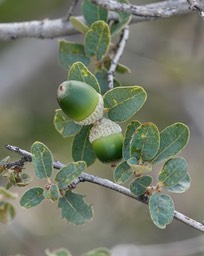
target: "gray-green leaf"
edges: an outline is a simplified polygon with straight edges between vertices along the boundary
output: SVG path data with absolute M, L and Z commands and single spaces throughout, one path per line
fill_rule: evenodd
M 58 207 L 61 208 L 62 212 L 62 217 L 67 219 L 67 221 L 73 224 L 77 225 L 81 225 L 86 223 L 91 220 L 93 216 L 92 207 L 92 206 L 87 204 L 84 200 L 84 195 L 77 194 L 70 191 L 67 191 L 65 195 L 61 198 L 60 197 Z
M 154 192 L 151 196 L 149 200 L 149 208 L 151 217 L 155 225 L 160 228 L 163 229 L 169 224 L 171 223 L 174 217 L 174 210 L 175 210 L 173 201 L 171 197 L 165 194 L 157 193 L 159 192 Z
M 147 190 L 147 187 L 151 185 L 152 181 L 152 177 L 150 176 L 140 176 L 142 177 L 135 178 L 130 184 L 130 190 L 134 195 L 139 196 L 143 195 Z
M 56 129 L 64 138 L 69 137 L 74 135 L 80 131 L 81 127 L 80 125 L 75 123 L 75 122 L 68 118 L 61 109 L 57 109 L 54 118 L 54 125 Z
M 80 161 L 78 162 L 74 162 L 67 164 L 67 165 L 60 169 L 55 178 L 55 181 L 58 182 L 59 188 L 61 189 L 65 189 L 69 185 L 84 171 L 86 167 L 86 163 L 84 161 Z
M 131 170 L 130 166 L 127 163 L 127 161 L 123 161 L 117 165 L 114 171 L 113 177 L 114 175 L 114 181 L 118 184 L 124 183 L 124 182 L 128 181 L 131 177 L 133 173 Z
M 44 189 L 40 187 L 35 187 L 30 189 L 24 193 L 20 200 L 20 205 L 25 208 L 27 208 L 27 209 L 35 206 L 39 204 L 43 201 L 44 197 L 44 193 L 43 195 Z
M 171 125 L 166 128 L 161 132 L 160 137 L 160 147 L 156 155 L 152 161 L 152 164 L 157 164 L 177 154 L 185 147 L 189 140 L 190 134 L 189 128 L 184 124 L 179 122 Z
M 51 152 L 48 148 L 47 146 L 42 143 L 37 141 L 31 146 L 32 160 L 33 165 L 35 170 L 36 176 L 41 179 L 51 177 L 52 173 L 53 165 L 53 157 Z
M 104 94 L 104 107 L 108 109 L 108 117 L 112 120 L 116 122 L 123 122 L 127 120 L 135 114 L 143 105 L 146 100 L 147 96 L 146 92 L 145 91 L 142 87 L 138 86 L 128 86 L 124 87 L 118 87 L 111 90 L 110 90 Z

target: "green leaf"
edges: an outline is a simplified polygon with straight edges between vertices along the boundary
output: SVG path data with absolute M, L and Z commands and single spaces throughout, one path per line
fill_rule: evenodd
M 107 76 L 107 70 L 103 69 L 101 70 L 96 73 L 96 77 L 100 85 L 101 91 L 102 96 L 105 93 L 109 90 L 109 86 Z M 120 86 L 120 82 L 116 79 L 114 77 L 114 87 L 118 87 Z
M 36 176 L 41 179 L 43 178 L 47 178 L 52 176 L 53 162 L 53 157 L 51 152 L 48 148 L 47 146 L 40 142 L 35 142 L 31 147 L 32 158 L 32 162 L 35 170 Z
M 117 165 L 114 171 L 114 181 L 118 184 L 124 183 L 124 182 L 128 181 L 131 177 L 133 173 L 130 168 L 130 167 L 127 163 L 127 161 L 123 161 Z
M 78 18 L 73 16 L 72 15 L 69 19 L 69 20 L 72 24 L 74 28 L 83 34 L 84 34 L 88 31 L 89 27 L 83 22 Z
M 139 126 L 135 131 L 131 141 L 130 142 L 130 151 L 131 157 L 135 157 L 136 159 L 141 160 L 144 162 L 148 162 L 155 156 L 158 151 L 160 144 L 160 136 L 159 131 L 156 125 L 150 122 L 148 122 Z
M 85 161 L 88 167 L 89 166 L 96 160 L 96 156 L 94 152 L 91 144 L 89 141 L 89 132 L 91 127 L 89 126 L 83 126 L 80 132 L 75 136 L 72 147 L 72 154 L 74 161 Z
M 25 208 L 27 208 L 27 209 L 35 206 L 39 204 L 43 201 L 44 197 L 44 193 L 43 195 L 44 189 L 40 187 L 34 187 L 30 189 L 24 193 L 20 200 L 20 205 Z
M 49 256 L 72 256 L 70 252 L 66 249 L 62 248 L 56 250 L 52 252 L 51 252 L 48 250 L 45 251 L 46 255 Z
M 143 88 L 139 86 L 128 86 L 124 87 L 120 87 L 110 90 L 104 94 L 104 107 L 108 109 L 108 115 L 110 119 L 116 122 L 123 122 L 125 121 L 134 115 L 143 105 L 146 100 L 147 96 L 147 95 Z
M 6 163 L 7 165 L 10 160 L 10 157 L 8 156 L 6 157 L 0 161 L 0 174 L 2 174 L 6 169 L 5 165 L 6 167 Z
M 175 157 L 177 158 L 172 158 L 167 161 L 164 165 L 162 169 L 159 174 L 158 178 L 161 183 L 166 187 L 171 187 L 176 185 L 185 177 L 188 170 L 188 166 L 186 161 L 184 158 L 180 157 Z
M 19 196 L 18 195 L 17 193 L 14 193 L 8 190 L 1 186 L 0 187 L 0 201 L 3 200 L 11 199 L 15 199 Z
M 13 205 L 7 202 L 0 201 L 0 222 L 5 224 L 6 223 L 7 223 L 15 217 L 16 213 L 15 209 Z
M 80 256 L 111 256 L 111 252 L 106 248 L 98 248 L 93 250 L 92 250 Z
M 117 23 L 113 23 L 111 26 L 111 34 L 114 35 L 121 32 L 127 24 L 131 21 L 131 16 L 132 18 L 131 14 L 130 14 L 123 12 L 117 12 L 118 17 L 118 21 Z M 126 0 L 118 0 L 119 3 L 124 3 L 128 4 L 130 3 Z
M 90 57 L 96 56 L 97 61 L 100 61 L 106 54 L 109 48 L 110 38 L 110 33 L 108 25 L 104 22 L 104 21 L 100 20 L 95 22 L 90 26 L 90 28 L 86 34 L 85 39 L 85 45 L 84 47 L 86 55 Z
M 72 136 L 79 132 L 81 128 L 81 126 L 68 118 L 66 114 L 60 109 L 55 110 L 54 123 L 55 128 L 64 138 Z
M 101 20 L 105 21 L 106 22 L 108 17 L 108 13 L 107 9 L 101 7 L 97 5 L 92 3 L 91 0 L 83 0 L 82 5 L 82 12 L 85 19 L 88 24 L 89 25 L 90 25 L 96 21 Z
M 87 68 L 83 63 L 79 62 L 75 62 L 71 67 L 69 71 L 68 78 L 68 80 L 75 80 L 84 82 L 89 85 L 93 87 L 99 94 L 100 92 L 100 87 L 98 82 L 96 78 Z
M 130 142 L 132 138 L 135 131 L 141 124 L 139 121 L 133 120 L 135 121 L 133 121 L 127 126 L 124 138 L 123 153 L 123 158 L 127 160 L 131 157 L 130 152 Z
M 45 199 L 49 199 L 53 201 L 53 202 L 58 200 L 59 198 L 59 193 L 58 186 L 55 184 L 49 184 L 49 186 L 48 184 L 43 192 L 44 197 Z
M 149 208 L 151 217 L 155 225 L 160 228 L 163 229 L 169 224 L 171 223 L 174 217 L 174 210 L 175 210 L 173 201 L 171 197 L 165 194 L 157 193 L 159 192 L 154 192 L 151 196 L 149 200 Z
M 173 156 L 177 154 L 185 147 L 189 140 L 190 134 L 189 128 L 185 125 L 185 124 L 177 122 L 179 123 L 173 123 L 175 124 L 169 126 L 162 131 L 160 135 L 160 146 L 159 150 L 156 155 L 152 161 L 152 164 L 156 164 L 160 163 L 160 162 L 168 159 Z
M 61 208 L 62 212 L 62 217 L 67 219 L 67 221 L 73 224 L 77 225 L 81 225 L 86 223 L 91 220 L 93 216 L 92 207 L 92 206 L 87 204 L 84 200 L 84 195 L 77 194 L 70 191 L 67 191 L 64 197 L 60 198 L 59 201 L 58 207 Z
M 150 176 L 140 176 L 142 177 L 135 178 L 130 184 L 130 190 L 134 195 L 139 196 L 143 195 L 147 190 L 147 187 L 151 185 L 152 181 L 152 177 Z
M 166 190 L 170 192 L 177 193 L 182 193 L 188 190 L 190 186 L 191 180 L 190 176 L 187 172 L 186 174 L 179 182 L 179 183 L 174 186 L 170 187 L 165 187 Z
M 59 43 L 59 59 L 60 63 L 66 70 L 70 68 L 72 64 L 78 61 L 80 61 L 86 65 L 88 66 L 90 62 L 90 58 L 86 56 L 84 49 L 84 47 L 82 44 L 78 44 L 74 42 L 72 42 L 61 40 Z
M 55 181 L 58 182 L 59 188 L 62 189 L 66 189 L 68 185 L 70 185 L 76 178 L 80 176 L 80 174 L 84 171 L 86 167 L 86 163 L 84 161 L 80 161 L 78 162 L 74 162 L 67 164 L 67 165 L 60 169 L 55 178 Z

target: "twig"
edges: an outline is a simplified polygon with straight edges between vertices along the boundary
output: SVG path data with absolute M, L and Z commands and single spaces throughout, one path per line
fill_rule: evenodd
M 12 23 L 0 23 L 0 40 L 3 41 L 29 37 L 30 38 L 51 39 L 63 36 L 67 36 L 77 34 L 79 33 L 72 25 L 70 22 L 65 22 L 65 19 L 56 19 L 50 20 L 48 19 L 37 21 L 18 22 Z M 135 7 L 131 5 L 124 4 L 120 4 L 114 0 L 110 1 L 107 1 L 106 7 L 110 10 L 121 11 L 127 11 L 133 15 L 135 10 L 135 14 L 139 14 L 139 16 L 134 16 L 131 21 L 131 24 L 142 22 L 146 22 L 150 20 L 156 20 L 160 18 L 166 18 L 171 17 L 177 15 L 181 15 L 186 14 L 192 12 L 189 9 L 189 3 L 185 0 L 169 0 L 161 2 L 139 6 L 135 9 Z M 109 19 L 118 20 L 117 14 L 111 12 Z M 102 6 L 105 4 L 106 0 L 93 0 L 98 2 L 98 4 Z M 83 17 L 79 16 L 77 18 L 84 22 Z M 146 14 L 147 16 L 143 15 Z
M 187 3 L 186 0 L 178 0 L 176 1 L 172 0 L 154 3 L 140 6 L 131 4 L 121 3 L 118 2 L 114 0 L 92 0 L 92 2 L 100 6 L 112 11 L 120 11 L 128 13 L 134 15 L 142 17 L 144 17 L 149 20 L 161 18 L 165 18 L 186 13 L 189 8 Z
M 120 193 L 124 195 L 144 203 L 148 203 L 141 197 L 136 197 L 136 196 L 132 194 L 130 190 L 120 185 L 114 183 L 107 179 L 101 178 L 87 173 L 83 173 L 74 181 L 75 185 L 77 185 L 81 182 L 88 182 L 96 184 L 107 188 Z M 175 211 L 174 214 L 174 218 L 181 222 L 182 222 L 191 227 L 201 232 L 204 232 L 204 225 L 201 223 L 196 221 L 177 211 Z M 24 156 L 30 160 L 32 159 L 32 154 L 18 147 L 10 145 L 6 145 L 6 148 L 11 151 L 15 152 L 21 155 L 22 156 Z M 58 161 L 54 162 L 53 167 L 56 169 L 60 169 L 65 166 L 65 165 Z
M 122 32 L 122 33 L 119 43 L 118 41 L 118 45 L 116 53 L 111 63 L 110 67 L 108 71 L 108 76 L 107 80 L 108 80 L 109 89 L 112 89 L 114 85 L 114 74 L 118 63 L 120 58 L 122 55 L 127 41 L 129 36 L 129 26 L 126 26 Z
M 202 5 L 199 4 L 199 0 L 187 0 L 187 2 L 188 2 L 190 6 L 189 5 L 190 10 L 197 12 L 201 17 L 204 21 L 204 8 L 200 6 Z
M 72 4 L 71 4 L 66 16 L 64 19 L 65 23 L 67 21 L 69 21 L 70 16 L 72 16 L 73 11 L 79 1 L 80 0 L 73 0 Z

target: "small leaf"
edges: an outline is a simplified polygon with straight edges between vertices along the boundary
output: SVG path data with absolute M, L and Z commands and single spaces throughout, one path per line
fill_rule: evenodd
M 166 187 L 171 187 L 176 185 L 185 177 L 188 170 L 188 166 L 186 161 L 184 158 L 180 157 L 175 157 L 177 158 L 172 158 L 167 161 L 164 165 L 162 169 L 159 174 L 158 178 L 161 183 Z
M 47 146 L 40 142 L 35 142 L 31 147 L 32 158 L 32 162 L 35 170 L 36 176 L 41 179 L 43 178 L 47 178 L 52 176 L 53 162 L 53 157 L 51 152 L 48 148 Z
M 188 190 L 190 186 L 191 179 L 189 174 L 187 172 L 186 174 L 183 178 L 183 179 L 179 181 L 179 183 L 174 186 L 170 187 L 165 187 L 165 191 L 166 190 L 170 192 L 177 193 L 182 193 Z
M 175 210 L 173 201 L 171 197 L 165 194 L 161 194 L 156 192 L 154 192 L 151 196 L 149 200 L 149 208 L 151 217 L 155 225 L 160 228 L 163 229 L 169 224 L 171 223 L 174 217 L 174 210 Z
M 79 44 L 72 42 L 61 40 L 59 43 L 59 60 L 61 64 L 66 70 L 70 68 L 72 64 L 78 61 L 81 61 L 83 64 L 88 66 L 90 62 L 90 58 L 86 56 L 84 49 L 84 46 L 81 44 Z
M 19 187 L 24 187 L 28 185 L 32 181 L 32 177 L 26 173 L 23 173 L 19 175 L 18 179 L 16 179 L 16 183 L 15 185 Z
M 57 109 L 55 113 L 54 120 L 54 125 L 56 129 L 64 138 L 72 136 L 79 132 L 81 128 L 81 126 L 77 124 L 73 121 L 68 118 L 66 114 L 64 114 L 64 113 L 61 109 Z
M 4 199 L 4 200 L 11 199 L 15 199 L 19 196 L 18 195 L 17 193 L 14 193 L 8 190 L 3 187 L 0 186 L 0 199 L 1 197 L 0 201 Z
M 160 147 L 156 155 L 152 161 L 152 164 L 156 164 L 160 163 L 160 162 L 168 159 L 173 156 L 177 154 L 185 147 L 189 140 L 190 134 L 189 128 L 184 124 L 182 123 L 174 123 L 173 125 L 169 126 L 162 131 L 160 135 Z
M 77 225 L 81 225 L 86 223 L 92 219 L 93 215 L 92 210 L 92 206 L 87 204 L 84 200 L 84 196 L 79 194 L 74 193 L 68 190 L 64 196 L 65 197 L 60 198 L 59 201 L 58 207 L 61 208 L 62 212 L 62 217 L 67 219 L 67 221 L 73 224 Z
M 156 125 L 150 122 L 148 122 L 141 125 L 136 129 L 130 142 L 130 151 L 131 157 L 135 157 L 136 159 L 141 160 L 144 162 L 148 162 L 155 156 L 158 151 L 160 144 L 160 136 L 159 131 Z
M 114 171 L 114 181 L 118 184 L 124 183 L 124 182 L 128 181 L 130 177 L 131 177 L 133 173 L 130 168 L 130 167 L 127 163 L 127 161 L 122 161 L 124 162 L 119 163 L 116 167 Z
M 7 223 L 15 217 L 16 213 L 15 209 L 13 205 L 7 202 L 0 201 L 0 222 L 4 224 Z
M 21 206 L 28 209 L 29 208 L 33 207 L 39 204 L 43 201 L 44 197 L 43 193 L 44 189 L 40 187 L 35 187 L 33 188 L 32 188 L 25 192 L 21 198 L 20 203 Z
M 88 31 L 89 27 L 83 22 L 78 18 L 73 16 L 72 15 L 69 19 L 69 20 L 72 24 L 74 28 L 83 34 L 84 34 Z
M 56 176 L 55 181 L 58 182 L 59 187 L 60 189 L 64 189 L 73 182 L 76 178 L 80 176 L 80 174 L 84 171 L 86 167 L 86 163 L 83 161 L 78 161 L 80 162 L 75 162 L 67 164 L 67 165 L 60 169 Z
M 72 154 L 74 161 L 85 161 L 87 165 L 88 166 L 89 166 L 96 160 L 96 156 L 94 152 L 91 144 L 89 141 L 89 136 L 90 126 L 83 126 L 80 132 L 75 136 L 72 147 Z
M 51 252 L 48 250 L 45 251 L 46 255 L 49 256 L 72 256 L 70 252 L 66 249 L 62 248 L 56 250 L 52 252 Z
M 86 34 L 85 39 L 85 52 L 87 56 L 91 57 L 96 56 L 97 61 L 100 61 L 106 54 L 108 50 L 110 41 L 110 33 L 108 25 L 104 22 L 104 21 L 100 20 L 95 22 L 90 26 L 90 28 Z
M 131 16 L 132 18 L 131 14 L 130 14 L 123 12 L 117 12 L 118 17 L 118 21 L 117 23 L 113 23 L 111 26 L 111 34 L 114 35 L 121 32 L 127 24 L 131 21 Z M 124 3 L 128 4 L 130 3 L 126 0 L 118 0 L 119 3 Z
M 109 109 L 108 114 L 108 115 L 110 119 L 116 122 L 123 122 L 125 121 L 134 115 L 143 105 L 146 100 L 147 95 L 143 88 L 138 86 L 127 86 L 125 87 L 120 87 L 110 90 L 104 94 L 104 107 Z
M 139 196 L 143 195 L 147 190 L 147 187 L 151 185 L 152 181 L 152 177 L 150 176 L 143 176 L 141 177 L 135 178 L 130 184 L 130 190 L 134 195 Z
M 138 164 L 138 162 L 136 158 L 132 157 L 128 159 L 127 162 L 127 163 L 130 167 L 132 172 L 133 172 L 137 175 L 138 175 L 142 174 L 146 172 L 150 172 L 152 169 L 152 165 L 148 163 L 146 164 Z
M 107 9 L 101 7 L 97 5 L 92 3 L 91 0 L 83 0 L 82 5 L 82 12 L 85 19 L 88 24 L 89 25 L 90 25 L 96 21 L 101 20 L 105 21 L 106 22 L 108 17 L 108 13 Z
M 0 174 L 2 174 L 6 169 L 5 165 L 6 167 L 6 163 L 7 165 L 10 160 L 10 157 L 8 156 L 6 157 L 0 161 Z
M 109 86 L 107 78 L 107 70 L 103 69 L 101 70 L 96 73 L 96 77 L 100 85 L 101 91 L 102 96 L 105 93 L 109 90 Z M 114 78 L 114 87 L 116 87 L 120 86 L 120 84 L 118 80 Z
M 100 92 L 100 87 L 98 82 L 96 78 L 87 68 L 83 63 L 79 62 L 75 62 L 71 67 L 69 71 L 68 78 L 68 80 L 75 80 L 84 82 L 89 85 L 93 87 L 99 94 Z
M 127 126 L 124 138 L 123 153 L 123 158 L 127 160 L 131 157 L 130 152 L 130 142 L 132 138 L 135 131 L 141 124 L 139 121 L 133 120 L 135 121 L 133 121 Z
M 92 250 L 80 256 L 111 256 L 111 252 L 106 248 L 98 248 L 93 250 Z
M 45 189 L 43 192 L 44 198 L 47 199 L 52 200 L 53 202 L 58 200 L 59 198 L 59 193 L 58 186 L 55 184 L 49 184 Z

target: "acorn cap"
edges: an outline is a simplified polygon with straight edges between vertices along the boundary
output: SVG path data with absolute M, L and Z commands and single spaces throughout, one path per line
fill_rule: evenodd
M 59 85 L 57 92 L 57 99 L 60 106 L 64 113 L 74 121 L 81 125 L 86 125 L 91 124 L 102 118 L 103 114 L 103 99 L 101 95 L 97 93 L 95 89 L 89 85 L 83 82 L 79 81 L 69 80 L 71 81 L 66 81 Z
M 93 124 L 93 126 L 90 131 L 89 138 L 90 143 L 94 143 L 92 142 L 102 137 L 106 137 L 115 133 L 121 133 L 122 131 L 121 127 L 115 122 L 114 122 L 111 120 L 106 118 L 102 118 Z

